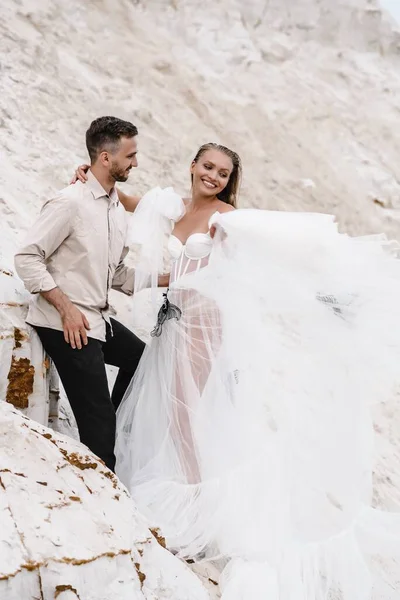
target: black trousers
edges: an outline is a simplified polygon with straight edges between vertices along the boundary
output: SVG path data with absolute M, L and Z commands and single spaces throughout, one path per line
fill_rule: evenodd
M 80 349 L 74 349 L 65 341 L 63 332 L 44 327 L 35 327 L 45 350 L 55 364 L 77 422 L 81 441 L 95 454 L 102 459 L 111 470 L 115 470 L 115 456 L 114 452 L 116 421 L 116 411 L 135 372 L 146 344 L 117 320 L 111 319 L 113 335 L 107 323 L 106 342 L 88 338 L 88 344 Z M 119 370 L 111 396 L 109 392 L 105 364 L 116 366 Z

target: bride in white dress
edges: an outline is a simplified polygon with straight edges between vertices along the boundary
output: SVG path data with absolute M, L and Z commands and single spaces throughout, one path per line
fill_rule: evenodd
M 328 215 L 233 209 L 240 173 L 240 160 L 234 152 L 213 144 L 201 147 L 192 165 L 192 198 L 185 202 L 170 190 L 152 190 L 139 202 L 133 221 L 132 240 L 142 246 L 137 273 L 137 290 L 154 281 L 162 267 L 162 234 L 169 233 L 168 249 L 173 261 L 170 288 L 148 346 L 117 416 L 117 472 L 131 492 L 140 510 L 163 531 L 169 547 L 185 558 L 216 560 L 222 569 L 222 600 L 396 600 L 400 589 L 400 510 L 391 513 L 372 507 L 372 472 L 374 465 L 374 435 L 370 411 L 373 404 L 394 398 L 400 386 L 400 262 L 395 256 L 397 248 L 382 237 L 354 238 L 339 234 L 333 218 Z

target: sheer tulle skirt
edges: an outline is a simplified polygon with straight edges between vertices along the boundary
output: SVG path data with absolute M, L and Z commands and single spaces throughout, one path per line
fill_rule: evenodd
M 400 572 L 400 514 L 371 509 L 374 442 L 370 412 L 372 403 L 393 400 L 400 387 L 400 264 L 384 240 L 371 238 L 355 240 L 338 234 L 330 216 L 291 214 L 247 210 L 221 216 L 217 241 L 208 266 L 197 273 L 190 273 L 173 284 L 168 299 L 182 309 L 182 319 L 166 321 L 162 334 L 149 345 L 118 414 L 117 470 L 143 512 L 162 530 L 170 547 L 179 549 L 183 556 L 195 556 L 204 549 L 209 556 L 222 557 L 227 564 L 223 574 L 223 598 L 227 600 L 340 600 L 395 599 Z

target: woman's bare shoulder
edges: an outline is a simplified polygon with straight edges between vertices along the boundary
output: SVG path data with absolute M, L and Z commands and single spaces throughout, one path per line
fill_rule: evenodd
M 235 207 L 222 201 L 219 201 L 218 210 L 218 212 L 223 213 L 231 212 L 231 211 L 235 210 Z

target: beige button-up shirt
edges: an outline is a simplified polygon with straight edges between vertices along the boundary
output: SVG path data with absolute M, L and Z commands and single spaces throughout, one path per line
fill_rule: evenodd
M 27 320 L 29 324 L 63 331 L 61 318 L 56 308 L 47 302 L 40 292 L 50 290 L 58 286 L 88 319 L 90 326 L 88 336 L 105 341 L 105 321 L 109 321 L 108 293 L 111 287 L 129 295 L 133 294 L 134 270 L 124 265 L 123 260 L 128 251 L 125 242 L 127 230 L 127 216 L 124 208 L 119 202 L 115 189 L 108 195 L 93 174 L 89 170 L 87 183 L 83 184 L 79 182 L 62 190 L 53 198 L 45 203 L 37 220 L 28 233 L 23 246 L 15 257 L 16 270 L 28 291 L 34 295 L 30 305 Z

